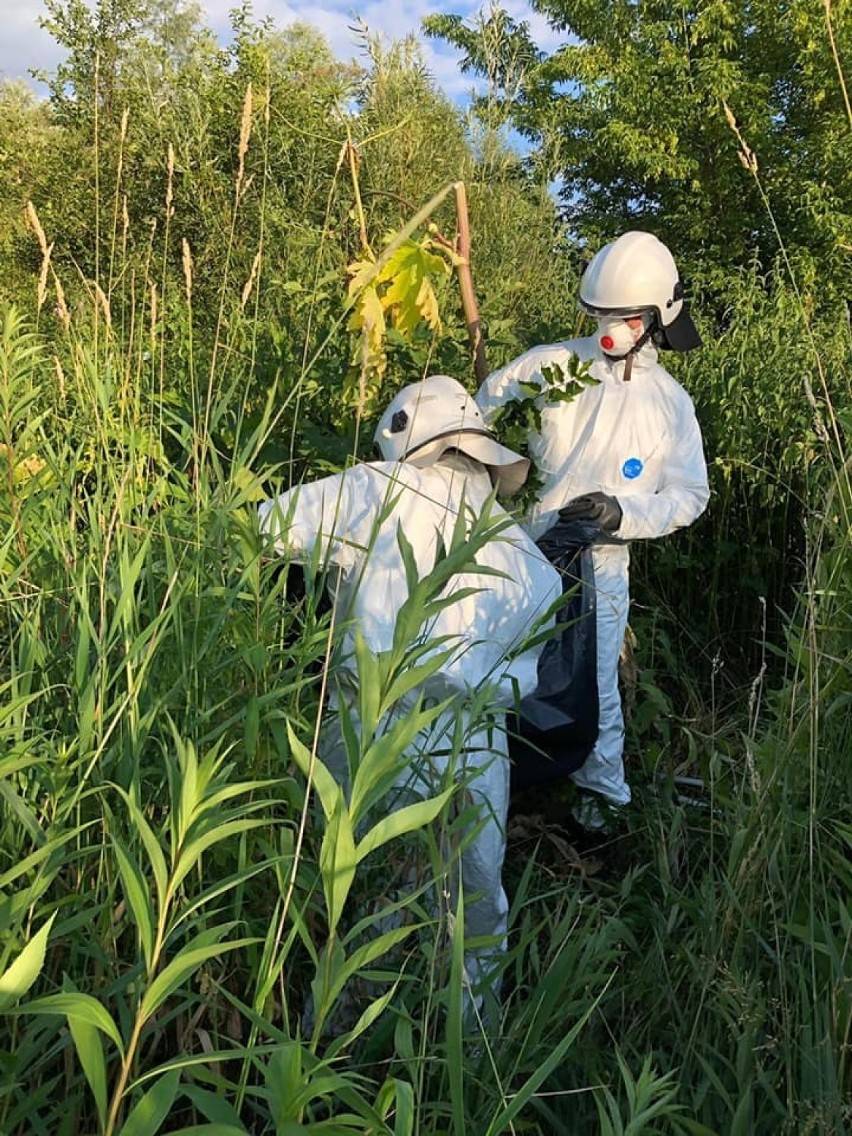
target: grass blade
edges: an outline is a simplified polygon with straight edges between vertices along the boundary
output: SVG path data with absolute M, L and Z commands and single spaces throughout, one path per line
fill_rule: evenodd
M 434 820 L 440 813 L 453 795 L 454 790 L 452 786 L 436 797 L 418 801 L 394 811 L 371 828 L 357 846 L 355 851 L 356 863 L 360 863 L 369 854 L 396 837 L 423 828 Z
M 115 1044 L 123 1056 L 123 1042 L 117 1027 L 104 1006 L 92 996 L 78 991 L 68 991 L 47 996 L 16 1008 L 15 1013 L 30 1015 L 62 1015 L 68 1017 L 73 1016 L 105 1033 Z
M 120 1136 L 156 1136 L 164 1120 L 168 1117 L 175 1099 L 180 1079 L 180 1070 L 171 1070 L 160 1077 L 136 1104 L 120 1131 Z
M 12 964 L 0 976 L 0 1011 L 6 1010 L 31 988 L 43 968 L 48 938 L 56 913 L 54 912 L 29 941 Z
M 227 924 L 198 935 L 180 951 L 176 957 L 158 974 L 144 995 L 140 1009 L 140 1015 L 143 1021 L 148 1019 L 181 984 L 185 979 L 211 958 L 260 941 L 256 938 L 248 938 L 221 943 L 218 941 L 230 928 L 231 924 Z
M 530 1075 L 509 1103 L 492 1120 L 488 1127 L 486 1136 L 497 1136 L 508 1129 L 514 1119 L 527 1104 L 540 1086 L 561 1061 L 597 1007 L 613 978 L 614 973 L 607 984 L 578 1020 L 560 1040 L 553 1050 L 540 1066 Z
M 107 1085 L 106 1068 L 102 1043 L 98 1029 L 89 1022 L 74 1014 L 68 1016 L 69 1027 L 79 1060 L 95 1101 L 101 1130 L 103 1130 L 106 1122 L 107 1108 Z

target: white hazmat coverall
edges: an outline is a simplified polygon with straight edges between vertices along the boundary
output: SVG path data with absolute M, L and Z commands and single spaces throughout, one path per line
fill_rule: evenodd
M 624 513 L 610 542 L 593 545 L 596 610 L 599 734 L 593 752 L 572 778 L 582 788 L 594 791 L 616 805 L 631 800 L 623 764 L 624 726 L 618 683 L 618 659 L 626 628 L 629 600 L 629 540 L 660 537 L 692 523 L 704 510 L 710 497 L 701 435 L 690 396 L 658 362 L 657 350 L 648 342 L 634 356 L 631 379 L 624 381 L 625 362 L 605 356 L 594 336 L 534 348 L 487 377 L 476 398 L 486 422 L 492 421 L 499 406 L 524 397 L 519 383 L 546 386 L 541 368 L 566 366 L 571 359 L 590 363 L 589 375 L 598 382 L 586 387 L 570 402 L 541 400 L 541 431 L 530 438 L 530 454 L 544 482 L 526 525 L 536 539 L 558 520 L 558 510 L 574 498 L 596 491 L 616 497 Z
M 480 894 L 476 901 L 466 905 L 466 938 L 488 936 L 494 945 L 466 953 L 467 974 L 475 988 L 505 948 L 508 906 L 502 883 L 509 777 L 509 766 L 504 711 L 514 705 L 515 689 L 521 698 L 536 687 L 539 648 L 526 649 L 509 658 L 525 641 L 533 624 L 561 593 L 559 576 L 519 525 L 511 524 L 476 553 L 476 564 L 500 571 L 500 576 L 460 572 L 453 581 L 460 599 L 440 611 L 423 633 L 437 640 L 448 635 L 458 648 L 426 684 L 423 693 L 441 700 L 455 692 L 462 696 L 462 709 L 445 711 L 405 754 L 409 764 L 397 787 L 421 797 L 437 793 L 449 759 L 446 754 L 461 712 L 465 748 L 460 775 L 469 780 L 468 789 L 485 823 L 462 857 L 464 895 Z M 319 541 L 324 560 L 343 569 L 337 589 L 337 608 L 342 618 L 353 617 L 343 639 L 341 667 L 355 676 L 353 631 L 356 625 L 372 652 L 387 651 L 392 645 L 396 614 L 409 594 L 397 537 L 399 526 L 411 544 L 421 579 L 434 566 L 439 534 L 448 548 L 463 497 L 469 514 L 479 516 L 493 488 L 484 466 L 455 452 L 427 469 L 404 463 L 379 462 L 355 466 L 344 473 L 306 484 L 260 506 L 260 528 L 275 538 L 276 549 L 295 560 L 308 559 Z M 492 684 L 495 714 L 486 723 L 470 721 L 463 699 L 487 683 Z M 405 714 L 415 702 L 416 691 L 394 709 Z M 498 504 L 491 515 L 506 515 Z M 393 504 L 377 527 L 379 514 Z M 450 646 L 445 640 L 435 650 Z

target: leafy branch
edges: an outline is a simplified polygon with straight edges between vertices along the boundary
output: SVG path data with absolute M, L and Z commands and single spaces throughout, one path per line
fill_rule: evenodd
M 530 446 L 530 440 L 540 434 L 542 410 L 549 405 L 572 402 L 588 387 L 596 385 L 600 382 L 589 373 L 589 362 L 570 356 L 565 363 L 545 365 L 540 370 L 541 382 L 522 382 L 518 384 L 519 396 L 499 407 L 491 421 L 491 428 L 503 444 L 528 458 L 531 462 L 530 471 L 524 486 L 512 500 L 513 508 L 520 514 L 527 513 L 536 500 L 543 483 L 543 477 Z

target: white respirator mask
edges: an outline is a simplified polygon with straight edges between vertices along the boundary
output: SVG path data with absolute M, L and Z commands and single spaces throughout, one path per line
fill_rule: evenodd
M 611 316 L 598 319 L 597 341 L 601 349 L 605 354 L 616 357 L 623 357 L 633 349 L 637 338 L 636 334 L 626 321 L 618 317 Z

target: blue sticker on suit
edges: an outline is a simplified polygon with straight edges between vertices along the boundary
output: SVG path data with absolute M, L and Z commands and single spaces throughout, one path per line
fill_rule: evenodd
M 642 473 L 644 466 L 642 460 L 636 457 L 630 457 L 623 463 L 621 472 L 625 478 L 631 480 L 636 478 Z

